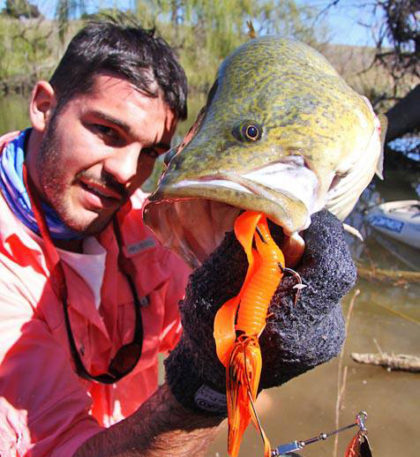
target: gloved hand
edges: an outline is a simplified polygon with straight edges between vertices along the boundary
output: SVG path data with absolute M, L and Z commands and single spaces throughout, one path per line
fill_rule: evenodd
M 296 269 L 305 285 L 296 304 L 294 302 L 296 278 L 285 275 L 272 300 L 266 327 L 260 338 L 263 363 L 260 385 L 260 389 L 279 385 L 319 364 L 324 363 L 339 353 L 345 336 L 345 329 L 340 300 L 351 289 L 356 279 L 356 270 L 345 241 L 342 225 L 332 214 L 324 210 L 314 215 L 310 226 L 303 234 L 306 244 L 305 252 L 300 263 Z M 245 254 L 232 231 L 206 262 L 190 276 L 185 298 L 180 304 L 180 309 L 184 331 L 180 342 L 165 361 L 167 382 L 175 396 L 183 405 L 196 410 L 205 410 L 219 414 L 224 414 L 224 398 L 216 392 L 225 393 L 225 368 L 217 358 L 213 333 L 213 324 L 216 311 L 230 298 L 239 292 L 248 266 Z M 278 242 L 280 230 L 271 224 L 272 237 Z

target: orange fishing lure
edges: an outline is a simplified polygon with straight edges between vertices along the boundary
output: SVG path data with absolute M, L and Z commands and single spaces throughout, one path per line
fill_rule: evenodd
M 271 457 L 271 446 L 259 422 L 254 406 L 254 402 L 257 395 L 262 365 L 261 351 L 258 339 L 265 327 L 269 305 L 283 275 L 284 261 L 283 253 L 272 239 L 265 215 L 259 212 L 245 211 L 235 220 L 234 231 L 246 254 L 248 262 L 248 270 L 239 294 L 226 302 L 216 314 L 214 325 L 214 335 L 218 358 L 226 368 L 226 381 L 228 416 L 228 451 L 231 457 L 237 457 L 243 433 L 251 420 L 259 430 L 264 442 L 264 457 Z

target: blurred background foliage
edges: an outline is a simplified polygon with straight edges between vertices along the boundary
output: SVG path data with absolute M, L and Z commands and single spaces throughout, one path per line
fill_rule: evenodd
M 420 97 L 419 66 L 420 32 L 419 28 L 420 2 L 415 0 L 361 0 L 357 6 L 368 8 L 364 26 L 376 31 L 374 47 L 331 44 L 332 33 L 328 20 L 329 11 L 345 0 L 332 0 L 321 8 L 312 3 L 295 0 L 130 0 L 130 9 L 108 8 L 96 8 L 96 14 L 89 13 L 89 0 L 55 0 L 54 7 L 45 17 L 31 0 L 6 0 L 0 15 L 0 104 L 3 129 L 7 130 L 27 126 L 26 100 L 17 96 L 26 96 L 38 79 L 49 79 L 71 37 L 90 20 L 109 19 L 155 29 L 175 50 L 187 74 L 189 83 L 189 119 L 179 127 L 174 143 L 178 143 L 194 120 L 214 80 L 219 63 L 235 48 L 250 38 L 250 22 L 257 36 L 273 34 L 300 40 L 318 49 L 356 91 L 368 97 L 377 112 L 385 112 L 417 86 L 415 101 Z M 157 165 L 149 183 L 153 186 L 162 168 Z M 17 109 L 22 116 L 11 116 Z M 381 17 L 379 26 L 373 22 Z M 395 118 L 402 118 L 397 111 Z
M 105 17 L 140 24 L 147 28 L 153 28 L 174 47 L 188 75 L 190 91 L 196 105 L 202 103 L 213 81 L 220 62 L 235 48 L 249 38 L 247 22 L 251 21 L 257 35 L 275 34 L 303 41 L 318 49 L 326 56 L 352 87 L 369 98 L 377 110 L 386 110 L 418 83 L 419 69 L 418 65 L 420 34 L 418 23 L 420 11 L 418 0 L 375 0 L 370 2 L 372 15 L 380 8 L 383 19 L 376 40 L 376 47 L 347 46 L 330 44 L 330 35 L 326 18 L 329 9 L 340 2 L 335 0 L 323 10 L 292 0 L 132 0 L 130 9 L 123 13 L 116 8 L 101 9 L 95 14 L 89 14 L 85 0 L 57 0 L 50 19 L 42 16 L 37 6 L 26 0 L 7 0 L 0 16 L 0 91 L 4 94 L 28 91 L 38 78 L 48 78 L 70 39 L 87 21 Z

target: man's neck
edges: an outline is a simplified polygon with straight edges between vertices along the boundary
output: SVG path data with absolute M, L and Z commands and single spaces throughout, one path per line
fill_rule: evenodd
M 25 161 L 27 168 L 29 174 L 34 184 L 38 188 L 38 176 L 36 164 L 36 159 L 40 148 L 42 137 L 36 130 L 32 129 L 30 133 L 27 141 L 25 147 Z
M 77 239 L 75 240 L 54 240 L 54 244 L 57 248 L 62 249 L 68 251 L 79 253 L 83 253 L 83 239 Z

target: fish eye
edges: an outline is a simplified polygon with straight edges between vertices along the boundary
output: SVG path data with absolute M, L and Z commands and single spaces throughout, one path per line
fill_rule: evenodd
M 251 141 L 255 141 L 259 136 L 259 132 L 258 128 L 254 125 L 248 125 L 243 128 L 243 133 L 245 137 Z
M 175 146 L 174 148 L 170 149 L 164 156 L 164 157 L 163 161 L 165 166 L 168 166 L 173 157 L 176 155 L 177 149 Z
M 258 123 L 251 121 L 244 121 L 238 126 L 234 128 L 232 132 L 235 137 L 236 138 L 241 141 L 253 142 L 257 141 L 261 138 L 262 134 L 262 127 Z

